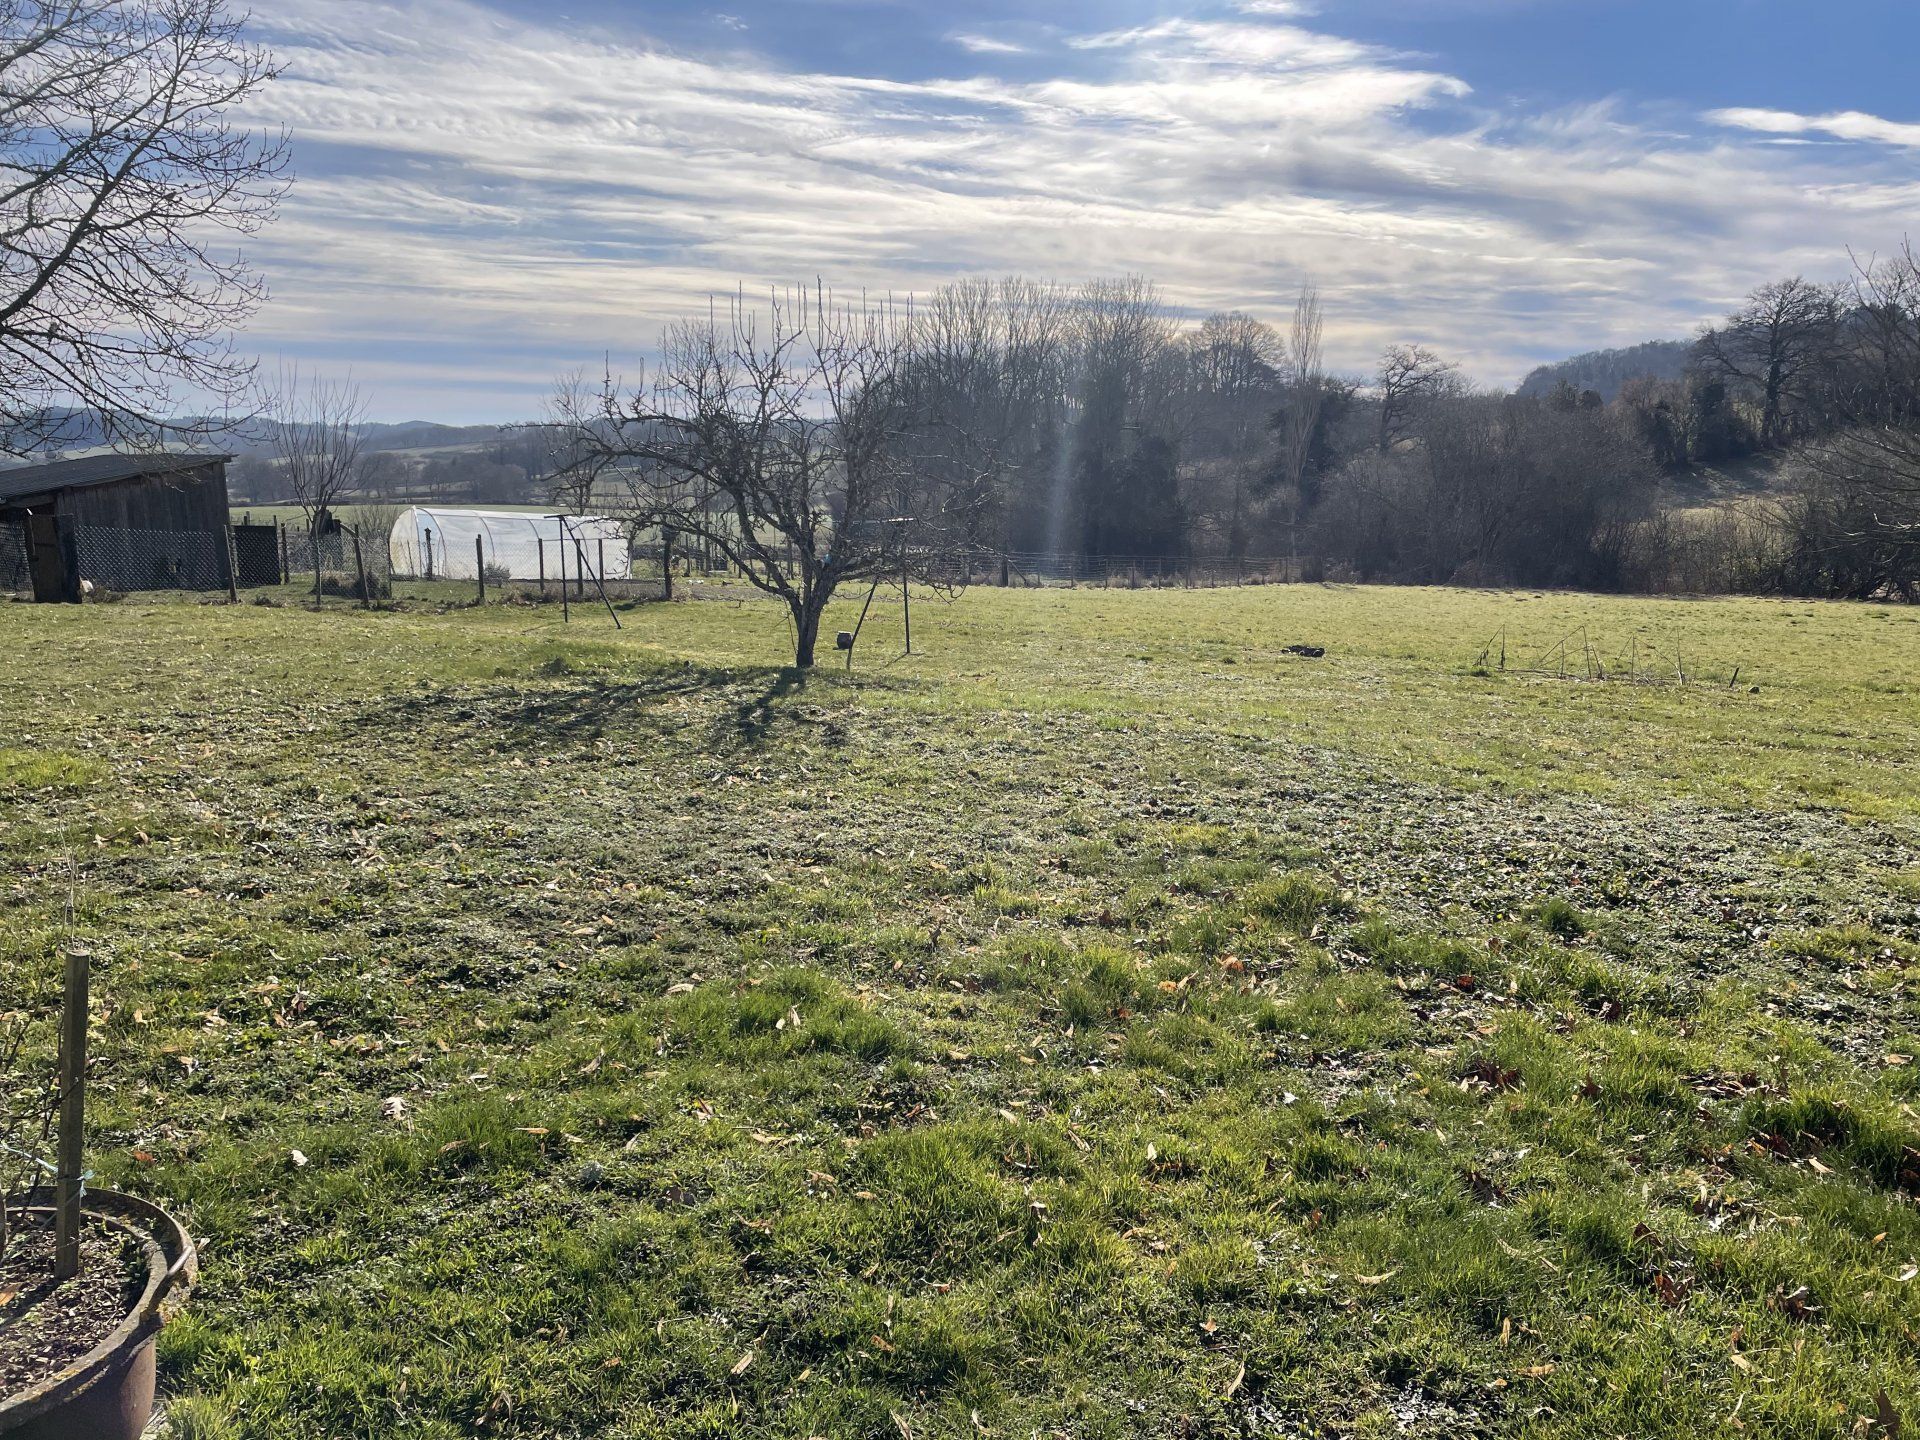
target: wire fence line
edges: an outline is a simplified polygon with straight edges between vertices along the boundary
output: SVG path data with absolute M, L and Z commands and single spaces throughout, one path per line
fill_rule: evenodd
M 23 526 L 0 522 L 0 594 L 31 593 L 32 585 L 26 532 Z
M 520 596 L 587 599 L 603 591 L 613 598 L 650 598 L 678 592 L 680 583 L 740 585 L 753 578 L 712 550 L 609 535 L 533 542 L 527 563 L 504 564 L 469 551 L 394 546 L 388 533 L 372 534 L 337 521 L 314 527 L 278 521 L 209 531 L 140 530 L 61 523 L 58 535 L 66 592 L 41 598 L 69 599 L 87 593 L 254 591 L 282 586 L 317 587 L 325 595 L 367 601 L 387 599 L 398 582 L 475 585 L 477 598 Z M 907 571 L 940 585 L 1022 588 L 1089 585 L 1133 588 L 1280 583 L 1303 578 L 1299 563 L 1278 557 L 1143 556 L 982 549 L 955 555 L 908 555 Z M 24 526 L 0 522 L 0 593 L 31 595 L 36 589 L 34 543 Z M 782 555 L 782 569 L 797 576 L 798 556 Z

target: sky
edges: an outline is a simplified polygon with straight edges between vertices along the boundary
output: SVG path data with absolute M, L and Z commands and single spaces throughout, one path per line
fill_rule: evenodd
M 501 421 L 534 417 L 565 371 L 636 373 L 667 324 L 723 293 L 819 280 L 843 294 L 923 294 L 960 275 L 1149 276 L 1182 315 L 1236 308 L 1283 323 L 1303 283 L 1321 291 L 1331 363 L 1361 373 L 1386 343 L 1423 342 L 1457 359 L 1483 384 L 1512 385 L 1534 364 L 1590 349 L 1689 335 L 1762 281 L 1793 273 L 1826 279 L 1920 231 L 1920 7 L 1911 0 L 1062 0 L 718 0 L 717 5 L 596 0 L 272 0 L 257 7 L 253 29 L 286 66 L 245 118 L 291 129 L 297 178 L 274 227 L 248 247 L 273 293 L 242 339 L 263 356 L 358 380 L 378 420 Z

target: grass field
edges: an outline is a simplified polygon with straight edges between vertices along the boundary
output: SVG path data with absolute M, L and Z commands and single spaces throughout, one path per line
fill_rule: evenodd
M 201 1287 L 163 1346 L 176 1437 L 501 1436 L 1874 1436 L 1920 1427 L 1920 853 L 1920 614 L 1863 606 L 1291 587 L 1208 591 L 982 591 L 916 607 L 910 659 L 893 608 L 875 610 L 852 676 L 783 672 L 784 625 L 765 602 L 644 605 L 563 627 L 551 605 L 359 611 L 178 604 L 0 608 L 0 981 L 11 1005 L 45 995 L 74 875 L 77 935 L 97 961 L 95 1164 L 101 1179 L 172 1203 L 207 1244 Z M 1499 634 L 1515 667 L 1581 632 L 1610 670 L 1691 683 L 1584 682 L 1497 668 Z

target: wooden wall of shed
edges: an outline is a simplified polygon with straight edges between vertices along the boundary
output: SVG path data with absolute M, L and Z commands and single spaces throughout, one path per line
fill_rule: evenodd
M 186 471 L 73 489 L 59 493 L 55 510 L 78 525 L 140 530 L 195 531 L 219 532 L 230 522 L 224 465 L 216 463 Z

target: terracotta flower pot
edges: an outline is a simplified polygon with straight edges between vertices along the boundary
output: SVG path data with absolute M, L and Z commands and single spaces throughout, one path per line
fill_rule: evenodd
M 196 1249 L 183 1227 L 162 1209 L 144 1200 L 110 1191 L 91 1190 L 86 1195 L 86 1212 L 135 1237 L 146 1248 L 148 1280 L 134 1309 L 108 1337 L 88 1353 L 22 1391 L 0 1397 L 0 1436 L 8 1440 L 137 1440 L 151 1418 L 155 1387 L 155 1340 L 162 1323 L 181 1306 L 197 1270 Z M 51 1207 L 30 1203 L 15 1210 L 16 1215 L 51 1215 Z

